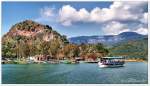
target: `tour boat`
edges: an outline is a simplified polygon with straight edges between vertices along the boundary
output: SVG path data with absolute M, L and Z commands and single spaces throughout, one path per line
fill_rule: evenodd
M 104 57 L 100 58 L 100 61 L 98 63 L 99 67 L 123 67 L 125 62 L 124 59 L 124 57 Z

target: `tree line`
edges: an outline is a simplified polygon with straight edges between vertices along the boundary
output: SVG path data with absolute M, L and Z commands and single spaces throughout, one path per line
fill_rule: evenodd
M 27 58 L 31 56 L 40 55 L 48 55 L 54 58 L 55 59 L 65 59 L 63 58 L 70 59 L 75 59 L 75 57 L 79 57 L 85 59 L 85 60 L 90 58 L 92 59 L 96 59 L 105 56 L 109 53 L 108 49 L 105 48 L 103 44 L 100 43 L 96 44 L 82 44 L 78 45 L 76 44 L 72 44 L 67 41 L 65 37 L 67 36 L 64 36 L 60 39 L 56 38 L 50 41 L 44 41 L 39 38 L 28 38 L 21 36 L 17 35 L 19 36 L 11 37 L 7 37 L 3 40 L 2 45 L 2 57 L 4 58 L 19 59 L 23 58 Z

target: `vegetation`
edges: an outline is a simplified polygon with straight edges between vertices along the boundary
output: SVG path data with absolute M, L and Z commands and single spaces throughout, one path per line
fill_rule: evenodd
M 39 55 L 47 55 L 53 58 L 54 59 L 61 60 L 65 59 L 72 60 L 76 58 L 76 57 L 80 57 L 81 59 L 88 60 L 97 60 L 97 58 L 100 58 L 106 56 L 126 56 L 127 59 L 139 59 L 148 60 L 148 38 L 140 39 L 136 40 L 132 40 L 121 42 L 110 48 L 109 47 L 109 51 L 102 43 L 92 44 L 75 44 L 69 43 L 66 36 L 64 35 L 59 34 L 58 32 L 53 30 L 52 27 L 51 27 L 47 25 L 43 25 L 30 20 L 27 20 L 13 25 L 9 32 L 2 37 L 2 58 L 5 58 L 14 59 L 18 61 L 23 60 L 29 57 Z
M 143 38 L 145 39 L 133 40 L 132 40 L 125 42 L 117 44 L 109 50 L 112 51 L 110 53 L 111 55 L 116 56 L 126 56 L 127 59 L 139 59 L 148 60 L 148 38 Z
M 57 32 L 53 30 L 50 26 L 46 25 L 42 25 L 37 23 L 30 20 L 25 20 L 27 21 L 24 21 L 14 25 L 7 34 L 2 37 L 2 57 L 4 58 L 15 59 L 20 60 L 25 59 L 31 56 L 40 55 L 48 55 L 55 59 L 67 59 L 72 60 L 70 59 L 75 59 L 75 57 L 80 57 L 86 60 L 87 59 L 91 59 L 95 60 L 99 57 L 105 56 L 109 53 L 107 49 L 101 43 L 95 44 L 84 44 L 78 45 L 69 43 L 65 35 L 61 35 Z

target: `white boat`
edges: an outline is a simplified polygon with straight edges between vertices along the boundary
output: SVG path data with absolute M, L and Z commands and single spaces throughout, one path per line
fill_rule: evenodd
M 102 57 L 98 63 L 99 67 L 123 67 L 125 62 L 124 59 L 124 57 Z

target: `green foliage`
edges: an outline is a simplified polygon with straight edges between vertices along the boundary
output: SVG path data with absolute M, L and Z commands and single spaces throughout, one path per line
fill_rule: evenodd
M 51 27 L 47 25 L 42 25 L 38 23 L 34 22 L 30 20 L 26 20 L 26 21 L 21 22 L 12 26 L 11 30 L 5 35 L 2 38 L 2 57 L 5 58 L 18 58 L 16 59 L 28 58 L 29 56 L 42 55 L 48 55 L 56 59 L 65 59 L 63 58 L 71 59 L 75 59 L 75 57 L 81 57 L 85 59 L 93 59 L 100 58 L 104 56 L 126 56 L 126 58 L 141 58 L 145 60 L 149 59 L 148 58 L 148 39 L 146 38 L 139 40 L 132 40 L 125 42 L 124 42 L 117 44 L 111 48 L 107 49 L 104 45 L 100 43 L 96 44 L 82 44 L 78 45 L 69 43 L 66 36 L 64 35 L 59 34 L 58 32 L 53 30 L 52 27 Z M 37 35 L 27 37 L 29 36 L 18 35 L 17 33 L 18 30 L 23 31 L 32 32 Z M 46 36 L 51 36 L 51 33 L 53 37 L 50 41 L 46 41 L 42 39 Z M 37 33 L 36 34 L 37 30 L 42 31 L 42 32 Z M 13 34 L 17 34 L 17 35 L 13 35 Z
M 104 44 L 80 44 L 82 45 L 71 44 L 69 43 L 66 36 L 64 35 L 59 34 L 57 31 L 52 30 L 52 27 L 51 27 L 47 25 L 42 25 L 37 23 L 30 20 L 25 20 L 27 21 L 24 21 L 14 25 L 13 26 L 9 32 L 5 35 L 3 36 L 2 45 L 2 57 L 7 58 L 16 58 L 19 60 L 23 59 L 24 58 L 28 58 L 29 56 L 42 55 L 48 55 L 56 59 L 65 59 L 63 58 L 71 59 L 75 59 L 75 57 L 86 57 L 95 59 L 95 58 L 103 56 L 108 54 L 108 50 L 102 45 Z M 23 31 L 27 33 L 33 32 L 33 34 L 37 34 L 34 36 L 29 36 L 19 35 L 16 33 L 19 31 Z M 52 39 L 48 41 L 44 40 L 44 37 L 48 37 L 50 36 L 54 37 Z M 36 32 L 38 30 L 42 32 L 36 33 Z M 12 35 L 14 34 L 14 33 L 18 35 Z
M 79 55 L 85 59 L 90 59 L 97 60 L 95 59 L 100 58 L 104 56 L 107 56 L 109 52 L 108 53 L 108 49 L 103 46 L 103 44 L 99 43 L 97 44 L 83 44 L 79 45 L 80 53 Z
M 140 40 L 133 40 L 117 44 L 117 45 L 110 49 L 111 53 L 111 55 L 117 56 L 121 55 L 122 56 L 126 56 L 126 58 L 140 58 L 145 60 L 149 58 L 147 58 L 148 56 L 148 40 L 146 39 L 142 39 Z
M 79 56 L 79 49 L 77 45 L 73 44 L 67 44 L 64 48 L 63 50 L 66 57 L 70 59 L 74 59 L 74 58 Z
M 107 54 L 109 53 L 108 49 L 104 48 L 104 45 L 100 43 L 96 44 L 97 53 L 98 52 L 103 52 Z

